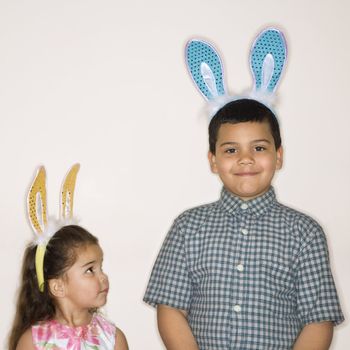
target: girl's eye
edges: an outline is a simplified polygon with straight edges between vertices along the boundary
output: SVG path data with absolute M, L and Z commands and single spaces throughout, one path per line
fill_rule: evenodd
M 257 146 L 256 145 L 255 150 L 259 152 L 266 150 L 266 148 L 262 146 Z
M 90 268 L 86 270 L 86 274 L 87 273 L 89 274 L 94 273 L 94 271 L 93 267 L 90 267 Z

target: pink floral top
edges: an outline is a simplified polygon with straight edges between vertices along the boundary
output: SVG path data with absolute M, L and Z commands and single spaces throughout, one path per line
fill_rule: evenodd
M 95 313 L 92 318 L 90 324 L 84 326 L 74 327 L 63 325 L 54 320 L 48 321 L 32 326 L 32 336 L 34 345 L 36 350 L 85 350 L 89 349 L 98 350 L 110 350 L 114 349 L 116 329 L 114 325 L 105 319 L 102 315 Z

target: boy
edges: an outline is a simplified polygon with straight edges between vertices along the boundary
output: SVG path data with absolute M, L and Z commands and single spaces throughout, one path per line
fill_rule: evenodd
M 332 339 L 333 325 L 339 324 L 343 319 L 329 265 L 326 240 L 323 231 L 314 220 L 277 202 L 271 184 L 275 171 L 282 167 L 283 153 L 278 122 L 271 110 L 263 104 L 252 99 L 241 99 L 228 103 L 215 114 L 209 125 L 209 161 L 213 172 L 218 174 L 223 184 L 221 198 L 216 202 L 186 211 L 176 219 L 164 242 L 152 272 L 144 300 L 157 308 L 159 331 L 167 349 L 179 350 L 268 349 L 320 350 L 329 348 Z

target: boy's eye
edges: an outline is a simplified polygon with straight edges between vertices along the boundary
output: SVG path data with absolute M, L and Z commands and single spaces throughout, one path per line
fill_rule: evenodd
M 225 150 L 225 153 L 233 154 L 237 152 L 237 149 L 233 148 L 229 148 Z
M 256 145 L 255 150 L 259 152 L 266 150 L 266 148 L 262 146 L 257 146 Z

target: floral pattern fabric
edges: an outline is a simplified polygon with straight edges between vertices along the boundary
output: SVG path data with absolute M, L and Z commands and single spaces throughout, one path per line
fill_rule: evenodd
M 32 326 L 32 336 L 34 345 L 36 350 L 110 350 L 114 349 L 116 328 L 113 324 L 108 321 L 101 315 L 95 313 L 92 318 L 90 324 L 77 327 L 72 327 L 61 324 L 55 320 L 48 321 Z

